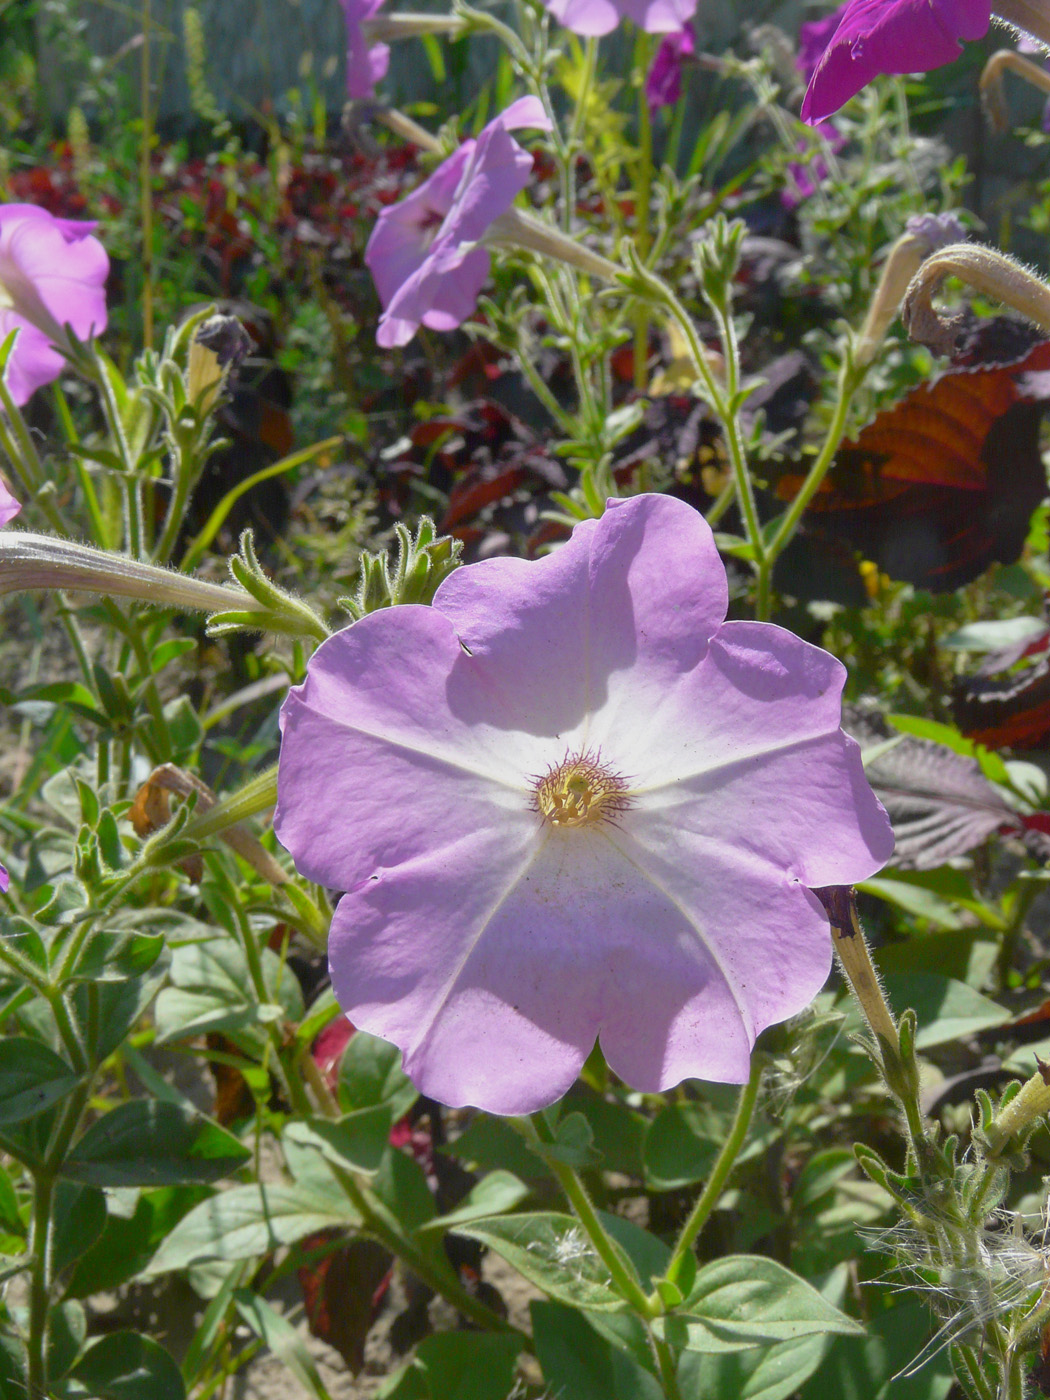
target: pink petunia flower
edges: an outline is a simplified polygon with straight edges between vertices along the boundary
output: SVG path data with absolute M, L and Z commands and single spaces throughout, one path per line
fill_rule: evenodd
M 696 52 L 695 36 L 692 27 L 687 25 L 677 32 L 668 35 L 662 40 L 646 78 L 645 87 L 646 96 L 650 109 L 654 111 L 661 107 L 673 105 L 680 99 L 682 88 L 682 70 L 684 62 L 694 57 Z
M 518 193 L 528 184 L 534 160 L 508 133 L 525 126 L 549 131 L 551 125 L 538 98 L 526 97 L 518 100 L 485 127 L 477 139 L 467 140 L 405 199 L 381 212 L 366 248 L 365 260 L 372 273 L 384 309 L 377 333 L 377 342 L 383 347 L 406 345 L 422 324 L 437 330 L 455 329 L 471 314 L 490 270 L 490 256 L 482 242 L 491 225 L 509 210 Z
M 849 0 L 838 10 L 838 20 L 822 52 L 815 59 L 801 111 L 802 120 L 815 124 L 835 111 L 879 74 L 899 74 L 930 70 L 956 60 L 961 52 L 961 40 L 975 40 L 986 34 L 991 18 L 991 0 Z
M 650 33 L 674 33 L 684 28 L 696 12 L 697 0 L 543 0 L 544 6 L 563 26 L 580 35 L 599 36 L 609 33 L 624 19 L 630 20 L 639 28 Z
M 15 329 L 19 332 L 4 377 L 15 403 L 24 404 L 36 389 L 58 377 L 66 362 L 59 348 L 67 340 L 63 327 L 68 325 L 80 340 L 102 332 L 107 324 L 105 285 L 109 264 L 104 248 L 92 235 L 97 224 L 56 218 L 42 208 L 25 204 L 0 205 L 0 343 Z
M 0 529 L 17 516 L 21 509 L 21 504 L 10 492 L 2 476 L 0 476 Z
M 366 22 L 374 17 L 383 4 L 383 0 L 342 0 L 347 29 L 347 63 L 346 76 L 348 96 L 355 101 L 373 98 L 376 84 L 384 78 L 388 70 L 390 53 L 388 45 L 381 43 L 369 44 L 365 28 Z
M 887 818 L 865 779 L 858 748 L 840 729 L 841 663 L 772 624 L 725 622 L 728 583 L 709 527 L 696 511 L 674 498 L 652 494 L 610 503 L 604 517 L 579 524 L 564 547 L 536 562 L 494 558 L 457 570 L 440 586 L 432 606 L 401 606 L 370 614 L 321 645 L 283 707 L 275 830 L 304 876 L 343 893 L 333 920 L 328 957 L 336 995 L 354 1023 L 400 1046 L 406 1071 L 423 1092 L 446 1103 L 520 1115 L 551 1103 L 570 1087 L 598 1035 L 611 1068 L 637 1089 L 657 1092 L 690 1076 L 742 1083 L 757 1033 L 805 1007 L 829 974 L 831 952 L 826 917 L 811 888 L 863 880 L 884 864 L 894 844 Z

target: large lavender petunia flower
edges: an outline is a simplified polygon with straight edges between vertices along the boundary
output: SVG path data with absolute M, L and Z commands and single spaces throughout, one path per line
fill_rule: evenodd
M 485 127 L 477 139 L 467 140 L 405 199 L 381 212 L 366 249 L 365 260 L 372 273 L 384 309 L 377 334 L 378 344 L 388 347 L 406 344 L 422 324 L 437 330 L 455 329 L 471 314 L 490 269 L 489 252 L 479 244 L 494 221 L 509 210 L 517 194 L 527 185 L 534 160 L 508 133 L 525 126 L 549 131 L 551 125 L 538 98 L 521 98 Z
M 848 0 L 837 12 L 838 22 L 827 36 L 826 46 L 818 56 L 811 48 L 805 60 L 813 66 L 801 112 L 802 120 L 815 124 L 835 111 L 879 74 L 899 74 L 930 70 L 955 60 L 961 52 L 961 40 L 975 40 L 985 35 L 991 19 L 991 0 Z
M 724 622 L 728 585 L 709 527 L 695 510 L 669 497 L 643 494 L 577 526 L 568 544 L 537 562 L 496 558 L 459 569 L 442 584 L 431 607 L 401 606 L 371 614 L 323 644 L 284 705 L 275 830 L 307 878 L 345 892 L 334 915 L 329 952 L 334 989 L 352 1022 L 401 1046 L 407 1072 L 424 1092 L 444 1102 L 518 1115 L 547 1105 L 568 1090 L 598 1035 L 612 1070 L 641 1091 L 659 1091 L 689 1076 L 742 1083 L 757 1033 L 805 1007 L 828 976 L 831 956 L 827 919 L 810 888 L 864 880 L 886 861 L 894 844 L 888 821 L 867 784 L 857 747 L 839 728 L 843 667 L 833 657 L 772 624 Z
M 389 46 L 383 43 L 369 44 L 365 31 L 365 22 L 373 18 L 382 6 L 384 0 L 342 0 L 347 28 L 347 60 L 346 79 L 348 96 L 356 101 L 373 97 L 376 84 L 384 78 L 388 70 L 390 53 Z
M 56 218 L 40 207 L 24 204 L 0 205 L 0 343 L 15 329 L 19 332 L 4 377 L 15 403 L 24 404 L 36 389 L 56 378 L 66 363 L 58 347 L 66 338 L 63 327 L 69 325 L 80 340 L 102 332 L 106 325 L 105 283 L 109 266 L 104 248 L 92 234 L 97 224 Z

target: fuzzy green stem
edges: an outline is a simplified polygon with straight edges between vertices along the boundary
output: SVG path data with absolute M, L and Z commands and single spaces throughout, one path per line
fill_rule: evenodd
M 682 1267 L 700 1233 L 721 1196 L 730 1173 L 741 1151 L 749 1129 L 760 1086 L 764 1057 L 759 1053 L 753 1053 L 748 1081 L 741 1089 L 733 1124 L 703 1191 L 682 1228 L 665 1276 L 671 1282 L 676 1282 Z
M 150 97 L 151 78 L 150 53 L 152 39 L 151 28 L 151 0 L 142 0 L 142 45 L 140 77 L 141 137 L 139 153 L 140 187 L 139 191 L 142 245 L 142 277 L 143 344 L 146 350 L 152 349 L 153 333 L 153 217 L 152 192 L 152 107 Z
M 842 442 L 853 397 L 864 378 L 864 369 L 855 367 L 848 355 L 844 355 L 837 382 L 837 395 L 834 410 L 821 447 L 798 493 L 785 513 L 767 546 L 764 559 L 758 564 L 758 598 L 756 616 L 758 620 L 768 620 L 771 604 L 771 575 L 776 561 L 796 533 L 801 517 L 822 484 Z
M 638 76 L 639 165 L 635 193 L 635 242 L 641 262 L 647 262 L 651 249 L 650 223 L 653 175 L 653 143 L 651 115 L 644 79 L 650 66 L 651 44 L 649 35 L 639 29 L 636 40 L 634 71 Z M 649 331 L 649 311 L 645 300 L 639 300 L 635 317 L 633 353 L 634 387 L 643 392 L 647 386 Z
M 544 1154 L 544 1160 L 561 1187 L 596 1252 L 608 1270 L 615 1288 L 641 1318 L 651 1320 L 663 1311 L 662 1306 L 649 1298 L 622 1258 L 604 1228 L 582 1182 L 574 1169 L 550 1154 Z M 530 1119 L 518 1121 L 526 1135 L 535 1142 L 547 1146 L 553 1145 L 556 1139 L 541 1114 L 534 1114 Z
M 29 1288 L 29 1313 L 26 1339 L 28 1400 L 47 1400 L 47 1337 L 51 1300 L 51 1283 L 52 1219 L 55 1179 L 51 1173 L 41 1172 L 34 1179 L 33 1210 L 29 1242 L 29 1252 L 31 1260 Z

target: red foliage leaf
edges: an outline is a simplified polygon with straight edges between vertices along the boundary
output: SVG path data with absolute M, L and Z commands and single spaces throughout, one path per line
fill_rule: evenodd
M 881 572 L 932 591 L 950 590 L 972 580 L 993 562 L 1012 563 L 1020 556 L 1032 512 L 1046 496 L 1046 476 L 1039 448 L 1040 419 L 1050 399 L 1050 344 L 1027 327 L 1003 318 L 979 325 L 948 370 L 912 391 L 878 416 L 838 453 L 832 469 L 810 507 L 807 534 L 846 543 L 876 562 Z M 797 493 L 802 477 L 790 474 L 778 482 L 778 495 L 787 501 Z

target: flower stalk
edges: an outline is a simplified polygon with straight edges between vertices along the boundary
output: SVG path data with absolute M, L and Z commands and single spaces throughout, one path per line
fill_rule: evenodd
M 154 605 L 212 613 L 234 607 L 250 613 L 264 613 L 264 605 L 243 591 L 65 539 L 13 530 L 0 534 L 0 595 L 39 588 L 63 589 L 132 598 Z

